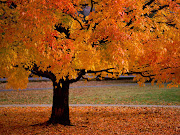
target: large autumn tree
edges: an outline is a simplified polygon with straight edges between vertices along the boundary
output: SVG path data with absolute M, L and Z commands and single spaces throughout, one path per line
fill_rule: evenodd
M 179 3 L 175 0 L 0 0 L 0 21 L 1 25 L 0 30 L 0 77 L 6 77 L 8 80 L 8 86 L 16 89 L 21 88 L 25 88 L 28 82 L 28 76 L 32 73 L 36 75 L 49 78 L 53 83 L 53 101 L 52 112 L 49 123 L 58 123 L 66 125 L 70 125 L 69 114 L 69 87 L 70 83 L 76 82 L 86 74 L 96 77 L 102 77 L 107 76 L 115 78 L 122 74 L 130 74 L 137 73 L 136 78 L 140 84 L 150 79 L 160 84 L 167 82 L 172 82 L 173 87 L 180 84 L 180 18 L 180 12 Z

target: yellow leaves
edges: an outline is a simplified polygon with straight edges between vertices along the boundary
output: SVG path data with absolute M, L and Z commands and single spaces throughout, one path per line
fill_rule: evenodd
M 168 4 L 169 1 L 167 0 L 157 0 L 158 3 L 162 5 Z
M 9 71 L 7 80 L 8 82 L 7 88 L 11 88 L 19 90 L 17 89 L 25 89 L 27 86 L 28 81 L 28 77 L 30 73 L 28 72 L 23 68 L 17 67 L 18 68 L 14 68 Z
M 93 63 L 94 63 L 92 59 L 89 58 L 91 58 L 96 59 L 96 55 L 98 54 L 96 54 L 92 51 L 89 50 L 88 46 L 87 44 L 87 48 L 85 47 L 83 51 L 77 51 L 76 55 L 75 53 L 75 58 L 74 60 L 76 65 L 74 66 L 77 68 L 81 69 L 85 69 L 89 70 L 87 69 L 92 69 L 94 65 Z M 81 47 L 82 50 L 84 45 L 82 46 L 78 45 L 80 46 L 78 47 Z M 87 51 L 88 50 L 90 51 Z

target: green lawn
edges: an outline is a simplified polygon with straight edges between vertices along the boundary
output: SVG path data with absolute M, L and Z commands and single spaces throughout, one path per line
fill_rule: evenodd
M 70 104 L 144 104 L 163 105 L 180 105 L 180 88 L 160 88 L 157 86 L 148 86 L 144 87 L 134 86 L 111 86 L 107 87 L 97 87 L 71 88 L 70 91 Z M 0 92 L 0 104 L 51 104 L 52 102 L 52 90 L 33 90 L 31 91 L 14 91 Z

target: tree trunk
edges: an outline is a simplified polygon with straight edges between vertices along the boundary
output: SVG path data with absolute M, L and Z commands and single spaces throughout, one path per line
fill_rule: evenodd
M 69 84 L 71 84 L 67 81 L 65 81 L 61 82 L 62 86 L 60 86 L 60 83 L 54 82 L 53 83 L 53 101 L 52 112 L 51 116 L 49 120 L 49 123 L 55 124 L 57 123 L 65 125 L 70 125 L 69 112 Z

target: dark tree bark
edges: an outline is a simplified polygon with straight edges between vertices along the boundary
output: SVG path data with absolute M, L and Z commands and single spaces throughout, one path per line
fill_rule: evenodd
M 69 81 L 62 81 L 57 83 L 55 80 L 53 83 L 53 100 L 52 113 L 50 118 L 48 122 L 54 124 L 58 123 L 59 124 L 66 125 L 70 125 L 69 112 L 69 85 L 70 85 Z M 61 83 L 62 85 L 59 84 Z
M 39 68 L 35 63 L 34 66 L 32 70 L 30 71 L 34 74 L 43 77 L 49 78 L 53 83 L 53 100 L 52 111 L 51 116 L 49 120 L 46 124 L 58 124 L 67 125 L 71 125 L 69 117 L 69 87 L 70 83 L 76 82 L 79 81 L 82 76 L 86 73 L 84 69 L 80 70 L 77 71 L 79 71 L 78 76 L 76 79 L 73 79 L 69 80 L 67 75 L 66 78 L 67 79 L 59 79 L 61 80 L 57 81 L 56 77 L 52 72 L 48 71 L 43 71 L 39 70 Z M 27 68 L 26 70 L 28 70 Z

